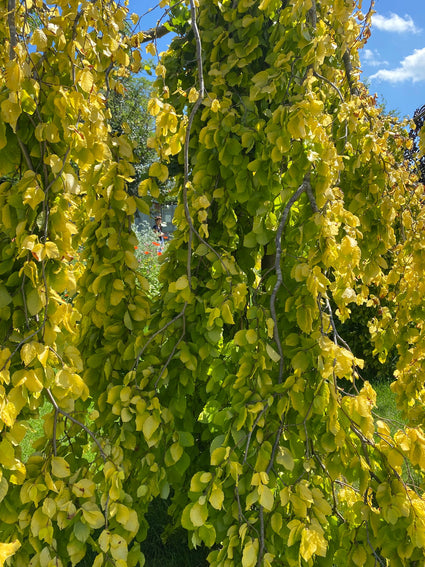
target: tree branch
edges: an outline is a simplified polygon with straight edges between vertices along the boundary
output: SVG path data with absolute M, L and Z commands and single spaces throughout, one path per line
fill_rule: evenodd
M 104 462 L 106 462 L 107 458 L 100 443 L 92 431 L 84 424 L 75 418 L 67 412 L 59 407 L 50 389 L 46 387 L 46 391 L 53 406 L 55 410 L 55 414 L 60 414 L 82 428 L 92 439 L 98 448 Z M 56 439 L 53 440 L 54 449 L 55 451 L 56 443 Z
M 282 252 L 282 234 L 288 218 L 289 213 L 293 205 L 306 190 L 307 184 L 309 184 L 309 174 L 307 174 L 304 179 L 301 185 L 288 201 L 284 209 L 275 238 L 276 253 L 275 262 L 275 269 L 277 276 L 277 280 L 272 292 L 270 300 L 270 310 L 271 316 L 274 322 L 274 328 L 273 333 L 275 342 L 280 356 L 279 367 L 279 374 L 278 383 L 282 383 L 283 373 L 283 351 L 279 335 L 276 311 L 276 305 L 275 307 L 277 293 L 283 282 L 282 270 L 280 264 Z
M 141 42 L 142 44 L 156 40 L 164 36 L 170 32 L 171 31 L 167 28 L 165 24 L 152 28 L 142 32 L 143 38 Z
M 8 0 L 8 9 L 7 18 L 9 30 L 10 38 L 9 52 L 10 60 L 15 60 L 15 53 L 14 49 L 17 45 L 18 42 L 17 37 L 15 17 L 16 7 L 16 0 Z
M 349 50 L 347 49 L 344 53 L 343 58 L 343 62 L 345 67 L 346 75 L 350 90 L 351 94 L 354 95 L 358 96 L 359 92 L 358 88 L 354 84 L 352 77 L 352 70 L 351 58 Z

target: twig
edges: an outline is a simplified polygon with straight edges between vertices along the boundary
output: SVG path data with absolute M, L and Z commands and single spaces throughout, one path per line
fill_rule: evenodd
M 140 361 L 141 356 L 142 356 L 146 349 L 155 338 L 166 330 L 170 326 L 176 321 L 180 318 L 184 316 L 187 305 L 187 302 L 184 303 L 182 311 L 171 320 L 162 327 L 151 336 L 142 348 L 137 356 L 134 364 L 133 365 L 132 370 L 136 370 Z
M 367 521 L 365 522 L 366 530 L 366 535 L 368 544 L 372 551 L 373 555 L 375 558 L 375 566 L 377 561 L 382 567 L 385 567 L 386 564 L 379 555 L 378 555 L 376 550 L 371 543 L 369 536 L 369 522 Z
M 33 165 L 27 148 L 17 134 L 16 136 L 17 140 L 22 153 L 25 159 L 27 166 L 31 171 L 35 172 L 34 166 Z
M 338 94 L 341 101 L 342 102 L 344 102 L 344 99 L 339 88 L 331 81 L 317 72 L 318 71 L 313 71 L 313 75 L 317 78 L 324 81 L 334 88 Z
M 191 288 L 191 257 L 192 253 L 191 246 L 192 235 L 195 231 L 191 217 L 187 199 L 187 191 L 189 180 L 189 147 L 192 124 L 195 116 L 204 99 L 205 93 L 204 79 L 203 75 L 202 48 L 201 40 L 196 21 L 196 12 L 194 0 L 190 0 L 190 7 L 192 24 L 196 45 L 196 56 L 198 67 L 199 95 L 190 113 L 186 129 L 184 147 L 184 178 L 182 195 L 186 219 L 189 226 L 189 237 L 188 254 L 187 271 L 189 287 Z
M 50 389 L 46 387 L 46 391 L 55 410 L 55 413 L 62 415 L 74 423 L 82 428 L 92 439 L 98 448 L 104 462 L 106 462 L 107 458 L 102 447 L 100 443 L 92 431 L 84 424 L 75 418 L 67 412 L 59 407 Z M 54 451 L 56 447 L 56 440 L 54 437 L 53 441 Z
M 259 537 L 259 533 L 255 526 L 247 519 L 243 513 L 241 505 L 239 492 L 237 484 L 235 487 L 235 491 L 238 508 L 239 518 L 240 522 L 242 519 L 247 525 L 249 527 L 254 530 L 258 537 Z
M 159 382 L 160 381 L 163 374 L 168 366 L 176 351 L 178 346 L 183 339 L 185 335 L 186 329 L 185 321 L 185 317 L 183 317 L 183 325 L 182 332 L 178 340 L 175 344 L 171 352 L 162 368 L 154 385 L 155 390 L 156 390 Z
M 265 473 L 269 474 L 269 473 L 273 466 L 276 452 L 279 445 L 279 441 L 283 431 L 284 425 L 284 421 L 285 417 L 286 416 L 282 417 L 281 421 L 275 440 L 272 450 L 270 460 Z
M 260 525 L 259 548 L 257 562 L 257 567 L 261 567 L 263 563 L 263 558 L 265 550 L 265 544 L 264 521 L 264 507 L 260 504 L 259 513 Z
M 245 451 L 244 455 L 243 464 L 245 464 L 246 463 L 251 439 L 256 427 L 262 416 L 267 410 L 269 408 L 269 404 L 267 402 L 266 404 L 259 414 L 255 420 L 253 425 L 247 437 L 247 439 Z
M 270 310 L 271 316 L 274 322 L 274 326 L 273 333 L 275 342 L 280 356 L 279 365 L 279 373 L 278 382 L 281 383 L 283 378 L 283 350 L 279 335 L 276 311 L 276 305 L 275 307 L 277 293 L 283 282 L 283 278 L 280 263 L 282 252 L 282 243 L 281 243 L 283 231 L 286 224 L 289 213 L 293 205 L 306 190 L 307 183 L 309 183 L 309 174 L 307 174 L 304 179 L 301 185 L 289 200 L 284 209 L 276 235 L 275 242 L 276 248 L 275 269 L 277 276 L 277 280 L 272 292 L 270 300 Z

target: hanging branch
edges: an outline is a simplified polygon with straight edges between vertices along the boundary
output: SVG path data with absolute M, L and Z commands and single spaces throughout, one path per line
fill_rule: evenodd
M 8 7 L 7 20 L 9 29 L 10 39 L 9 52 L 10 60 L 14 60 L 16 55 L 15 52 L 15 48 L 18 42 L 17 37 L 15 17 L 16 5 L 16 0 L 8 0 Z
M 276 305 L 275 307 L 277 293 L 283 282 L 282 270 L 280 264 L 282 253 L 282 234 L 287 221 L 290 210 L 294 204 L 306 190 L 308 184 L 310 184 L 309 177 L 307 173 L 301 185 L 288 201 L 283 212 L 276 235 L 275 242 L 276 247 L 275 268 L 277 276 L 277 280 L 272 292 L 270 300 L 270 307 L 271 317 L 274 322 L 274 328 L 273 333 L 275 342 L 280 356 L 279 365 L 279 372 L 278 383 L 282 383 L 283 373 L 283 351 L 279 335 L 276 310 Z
M 202 46 L 199 31 L 196 20 L 196 12 L 194 0 L 190 0 L 190 7 L 192 24 L 196 45 L 196 57 L 198 69 L 199 91 L 198 97 L 190 113 L 186 129 L 184 148 L 184 178 L 182 195 L 183 199 L 185 214 L 189 227 L 188 257 L 187 272 L 189 287 L 191 287 L 191 254 L 192 236 L 195 231 L 191 217 L 187 199 L 187 188 L 189 181 L 189 147 L 191 130 L 194 118 L 203 101 L 205 94 L 202 57 Z
M 343 57 L 343 62 L 345 67 L 346 75 L 350 90 L 351 94 L 357 96 L 359 95 L 359 91 L 358 89 L 356 85 L 355 87 L 352 77 L 352 70 L 353 70 L 352 66 L 350 53 L 348 49 L 344 52 Z
M 60 414 L 82 428 L 92 439 L 98 448 L 101 456 L 104 462 L 106 462 L 107 458 L 105 453 L 99 441 L 91 430 L 84 424 L 75 418 L 67 412 L 59 407 L 50 389 L 46 387 L 46 391 L 55 411 L 55 421 L 56 423 L 58 414 Z M 54 454 L 56 454 L 56 440 L 54 436 L 53 441 Z M 56 429 L 54 426 L 54 430 Z
M 314 0 L 312 2 L 312 7 L 308 10 L 307 15 L 307 20 L 315 31 L 316 31 L 317 27 L 317 12 L 316 1 Z

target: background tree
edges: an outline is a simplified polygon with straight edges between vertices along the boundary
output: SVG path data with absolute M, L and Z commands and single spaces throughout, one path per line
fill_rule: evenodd
M 406 158 L 409 162 L 413 170 L 417 172 L 419 180 L 422 184 L 425 183 L 425 161 L 424 152 L 422 151 L 420 139 L 425 118 L 425 105 L 415 110 L 413 117 L 415 128 L 410 130 L 409 136 L 411 143 L 410 147 L 406 150 L 405 155 Z
M 125 133 L 134 144 L 134 165 L 135 173 L 132 181 L 128 186 L 131 193 L 137 196 L 137 188 L 140 183 L 147 175 L 149 167 L 154 160 L 154 152 L 146 146 L 153 129 L 153 121 L 147 109 L 151 90 L 151 81 L 146 77 L 140 76 L 136 77 L 127 77 L 122 82 L 123 92 L 112 91 L 108 98 L 108 105 L 110 112 L 109 122 L 113 135 L 121 135 Z

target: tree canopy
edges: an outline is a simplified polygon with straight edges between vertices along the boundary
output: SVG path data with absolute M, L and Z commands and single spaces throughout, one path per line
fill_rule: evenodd
M 355 0 L 294 0 L 190 1 L 174 10 L 176 37 L 156 66 L 155 92 L 147 106 L 156 128 L 146 145 L 158 155 L 134 196 L 127 190 L 135 175 L 134 143 L 127 136 L 130 126 L 115 124 L 114 101 L 142 65 L 140 46 L 153 36 L 131 30 L 139 18 L 113 2 L 57 0 L 49 4 L 9 0 L 0 10 L 0 148 L 2 153 L 0 197 L 0 564 L 40 567 L 76 565 L 89 555 L 94 566 L 140 567 L 145 562 L 140 546 L 147 533 L 146 511 L 153 498 L 169 499 L 172 521 L 186 529 L 191 545 L 211 548 L 207 561 L 215 567 L 422 565 L 425 561 L 424 306 L 423 256 L 424 228 L 423 192 L 404 159 L 407 128 L 381 110 L 360 80 L 359 50 L 366 41 L 371 12 L 364 14 Z M 153 299 L 146 294 L 149 282 L 139 273 L 131 222 L 137 209 L 149 213 L 148 196 L 158 197 L 160 185 L 170 179 L 177 199 L 176 230 L 161 264 L 161 293 Z M 383 361 L 392 348 L 398 353 L 393 390 L 406 425 L 390 424 L 376 414 L 376 392 L 361 375 L 368 360 L 354 355 L 340 328 L 360 306 L 365 310 L 376 356 Z M 30 456 L 21 449 L 32 419 L 43 420 L 43 431 Z

